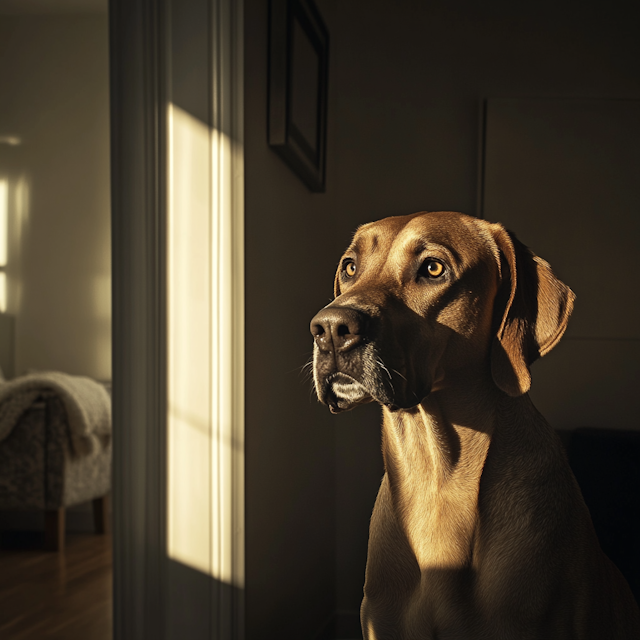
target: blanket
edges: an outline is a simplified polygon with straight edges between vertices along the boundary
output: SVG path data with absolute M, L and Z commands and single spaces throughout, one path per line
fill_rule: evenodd
M 73 452 L 79 455 L 92 453 L 100 449 L 111 434 L 111 398 L 104 386 L 88 377 L 70 375 L 59 372 L 38 372 L 18 377 L 12 380 L 0 383 L 0 441 L 7 437 L 21 417 L 44 392 L 54 392 L 61 400 L 65 408 Z

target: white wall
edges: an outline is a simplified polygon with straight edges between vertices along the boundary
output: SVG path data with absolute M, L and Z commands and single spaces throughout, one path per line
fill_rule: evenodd
M 15 374 L 31 369 L 56 370 L 108 380 L 111 376 L 110 227 L 107 16 L 98 14 L 82 16 L 0 16 L 0 136 L 14 135 L 22 141 L 18 147 L 0 143 L 0 177 L 7 176 L 11 184 L 7 312 L 15 316 Z

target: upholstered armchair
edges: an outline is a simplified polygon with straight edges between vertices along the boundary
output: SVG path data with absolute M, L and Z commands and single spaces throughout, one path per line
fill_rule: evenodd
M 36 376 L 27 376 L 0 385 L 0 510 L 42 510 L 45 515 L 45 548 L 59 551 L 64 548 L 65 508 L 88 501 L 93 501 L 94 517 L 97 532 L 104 532 L 106 528 L 106 499 L 111 483 L 111 451 L 110 397 L 104 388 L 86 378 L 65 377 L 61 374 L 40 374 Z M 81 416 L 78 412 L 89 415 L 89 423 L 78 427 Z M 82 393 L 76 394 L 74 385 L 76 380 L 82 380 Z M 79 402 L 78 406 L 70 405 L 69 388 L 75 394 L 71 400 Z M 12 400 L 16 397 L 23 398 L 17 404 Z M 29 395 L 29 401 L 24 394 L 25 390 Z

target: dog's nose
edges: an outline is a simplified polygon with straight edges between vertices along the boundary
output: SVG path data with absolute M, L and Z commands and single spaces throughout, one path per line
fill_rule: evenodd
M 310 330 L 320 350 L 327 352 L 333 351 L 346 352 L 363 342 L 367 324 L 367 315 L 355 309 L 347 307 L 329 307 L 320 311 L 311 321 Z

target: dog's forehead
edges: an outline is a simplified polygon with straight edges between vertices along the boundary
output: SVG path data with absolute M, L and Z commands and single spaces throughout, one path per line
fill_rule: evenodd
M 351 248 L 359 253 L 372 253 L 378 251 L 388 252 L 393 248 L 401 247 L 410 251 L 419 251 L 427 245 L 436 244 L 449 248 L 459 255 L 464 255 L 467 250 L 473 250 L 479 244 L 484 244 L 482 234 L 476 220 L 464 214 L 453 212 L 421 212 L 410 215 L 389 217 L 363 225 L 356 231 Z

